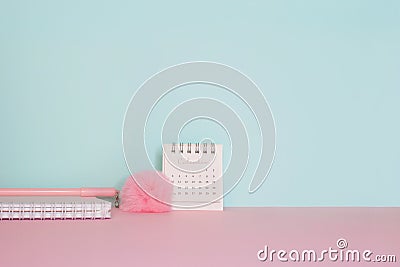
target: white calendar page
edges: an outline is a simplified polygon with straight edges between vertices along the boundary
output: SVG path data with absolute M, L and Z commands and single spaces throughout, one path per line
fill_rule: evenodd
M 174 186 L 172 200 L 173 210 L 223 210 L 223 182 L 222 175 L 223 171 L 222 166 L 222 145 L 206 143 L 186 144 L 181 143 L 179 144 L 163 144 L 163 172 Z

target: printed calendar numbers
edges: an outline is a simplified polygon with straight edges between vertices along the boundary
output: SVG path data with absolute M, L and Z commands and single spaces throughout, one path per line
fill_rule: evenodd
M 183 209 L 206 210 L 223 210 L 223 190 L 222 167 L 222 145 L 218 144 L 209 144 L 205 143 L 187 144 L 179 143 L 181 144 L 163 144 L 163 172 L 169 178 L 171 183 L 175 185 L 172 198 L 173 209 L 179 210 Z

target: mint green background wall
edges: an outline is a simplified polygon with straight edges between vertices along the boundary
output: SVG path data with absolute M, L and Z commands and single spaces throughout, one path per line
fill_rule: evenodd
M 203 1 L 196 3 L 168 1 L 164 3 L 124 1 L 0 1 L 0 187 L 121 186 L 128 173 L 122 153 L 121 130 L 125 109 L 133 93 L 149 76 L 171 65 L 194 60 L 216 61 L 235 67 L 251 77 L 262 89 L 268 100 L 276 120 L 277 134 L 277 149 L 275 162 L 269 177 L 260 190 L 250 196 L 247 192 L 249 176 L 226 198 L 226 206 L 306 205 L 354 205 L 379 206 L 400 204 L 400 129 L 399 124 L 400 104 L 400 2 L 394 1 L 262 1 L 237 4 L 230 1 Z M 235 97 L 205 87 L 199 94 L 212 94 L 235 106 Z M 179 98 L 186 99 L 191 96 L 182 90 L 163 104 L 166 108 Z M 197 134 L 195 124 L 183 131 L 186 137 Z M 215 126 L 210 124 L 206 130 L 216 130 L 217 140 L 225 142 Z M 158 137 L 153 142 L 158 148 Z M 242 116 L 249 116 L 244 109 Z

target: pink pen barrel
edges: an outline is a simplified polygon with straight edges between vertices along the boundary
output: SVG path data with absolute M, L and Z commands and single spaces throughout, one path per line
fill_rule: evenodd
M 118 191 L 114 188 L 103 188 L 98 188 L 0 188 L 0 196 L 80 196 L 84 197 L 95 196 L 115 196 Z
M 92 197 L 97 196 L 112 197 L 116 195 L 117 194 L 117 190 L 113 188 L 109 188 L 97 187 L 95 188 L 80 188 L 81 192 L 80 196 L 85 197 Z

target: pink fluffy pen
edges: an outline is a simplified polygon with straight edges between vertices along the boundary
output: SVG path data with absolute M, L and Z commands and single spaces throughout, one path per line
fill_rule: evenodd
M 118 192 L 115 188 L 96 187 L 94 188 L 0 188 L 0 196 L 71 196 L 92 197 L 115 197 Z

